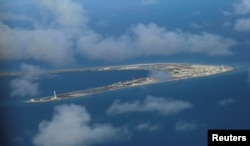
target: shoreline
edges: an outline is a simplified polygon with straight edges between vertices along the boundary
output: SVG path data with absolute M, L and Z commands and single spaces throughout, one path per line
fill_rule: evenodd
M 182 63 L 142 63 L 138 64 L 122 65 L 107 66 L 99 67 L 77 68 L 63 69 L 61 69 L 50 70 L 44 71 L 48 74 L 55 74 L 71 72 L 77 72 L 94 71 L 104 71 L 121 70 L 132 70 L 139 66 L 143 66 L 158 65 L 163 65 L 161 64 L 170 65 L 177 65 L 175 64 L 184 65 L 200 65 L 200 64 Z M 0 72 L 0 77 L 11 76 L 18 76 L 24 74 L 24 72 Z M 205 66 L 220 66 L 218 65 L 202 65 Z M 235 68 L 234 66 L 233 68 Z
M 94 88 L 69 92 L 57 95 L 51 96 L 42 97 L 38 98 L 33 98 L 23 102 L 27 103 L 31 103 L 50 102 L 63 100 L 75 98 L 82 97 L 94 94 L 110 91 L 133 87 L 146 85 L 159 83 L 173 81 L 181 80 L 185 79 L 201 77 L 214 75 L 231 71 L 235 69 L 234 67 L 226 66 L 198 65 L 200 64 L 188 64 L 166 63 L 151 63 L 149 64 L 138 64 L 130 65 L 116 66 L 100 67 L 80 69 L 74 69 L 62 70 L 50 71 L 50 73 L 60 73 L 64 72 L 83 71 L 96 71 L 119 70 L 143 70 L 163 72 L 169 74 L 172 78 L 165 80 L 159 80 L 151 76 L 144 78 L 133 79 L 128 81 L 122 82 L 117 82 L 110 85 L 103 86 Z

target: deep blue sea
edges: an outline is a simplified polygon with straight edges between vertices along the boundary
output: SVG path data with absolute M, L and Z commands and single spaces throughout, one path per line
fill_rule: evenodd
M 129 137 L 124 140 L 117 140 L 98 144 L 98 146 L 164 146 L 181 146 L 185 145 L 196 146 L 203 146 L 207 145 L 207 129 L 250 129 L 250 88 L 249 77 L 247 68 L 240 67 L 235 70 L 227 73 L 205 77 L 175 81 L 123 89 L 101 93 L 83 97 L 61 101 L 48 103 L 26 104 L 21 102 L 31 97 L 10 97 L 10 81 L 16 77 L 1 77 L 1 84 L 2 82 L 1 93 L 2 93 L 0 110 L 1 114 L 0 128 L 6 144 L 13 146 L 32 146 L 32 140 L 38 132 L 38 126 L 41 121 L 46 120 L 51 120 L 55 106 L 63 104 L 74 104 L 84 106 L 92 117 L 92 122 L 99 123 L 108 123 L 115 127 L 126 127 L 129 132 Z M 120 81 L 130 80 L 133 75 L 136 77 L 145 77 L 149 75 L 149 71 L 106 71 L 102 72 L 76 72 L 53 74 L 37 80 L 41 90 L 39 97 L 52 95 L 55 89 L 58 94 L 71 91 L 96 87 L 105 85 Z M 147 95 L 164 98 L 170 98 L 174 100 L 178 100 L 187 101 L 193 105 L 192 108 L 173 115 L 163 115 L 152 112 L 136 113 L 127 113 L 115 116 L 106 115 L 106 111 L 114 101 L 118 99 L 123 102 L 140 101 L 144 100 Z M 193 123 L 196 127 L 181 131 L 176 130 L 176 125 L 179 121 L 183 121 Z M 134 127 L 141 123 L 149 123 L 153 125 L 157 125 L 159 129 L 150 131 L 144 130 L 139 130 Z M 219 103 L 224 99 L 233 99 L 233 101 L 223 105 Z

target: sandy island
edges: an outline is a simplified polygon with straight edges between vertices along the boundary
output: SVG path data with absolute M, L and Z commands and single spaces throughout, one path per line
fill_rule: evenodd
M 164 72 L 170 75 L 170 78 L 169 78 L 165 80 L 159 80 L 151 76 L 144 78 L 133 79 L 128 81 L 122 82 L 118 82 L 113 84 L 90 89 L 82 90 L 56 95 L 55 90 L 53 96 L 50 96 L 38 98 L 33 98 L 26 101 L 24 102 L 27 103 L 32 103 L 49 102 L 68 99 L 73 98 L 81 97 L 93 94 L 95 94 L 108 91 L 131 87 L 144 85 L 170 81 L 184 79 L 199 77 L 206 76 L 227 72 L 232 70 L 235 68 L 228 66 L 216 66 L 208 65 L 188 64 L 166 63 L 155 63 L 151 64 L 144 64 L 126 65 L 120 66 L 98 67 L 94 68 L 74 69 L 56 70 L 47 72 L 51 74 L 65 72 L 88 71 L 96 71 L 119 70 L 144 70 L 160 72 Z

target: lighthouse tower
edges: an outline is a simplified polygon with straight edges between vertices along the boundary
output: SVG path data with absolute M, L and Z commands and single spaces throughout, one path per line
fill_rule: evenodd
M 56 92 L 54 89 L 53 96 L 52 98 L 54 99 L 57 99 Z

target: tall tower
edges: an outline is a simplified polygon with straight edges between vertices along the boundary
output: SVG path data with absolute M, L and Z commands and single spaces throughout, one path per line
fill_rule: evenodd
M 54 91 L 53 94 L 54 92 L 53 99 L 57 99 L 56 93 L 55 89 Z

